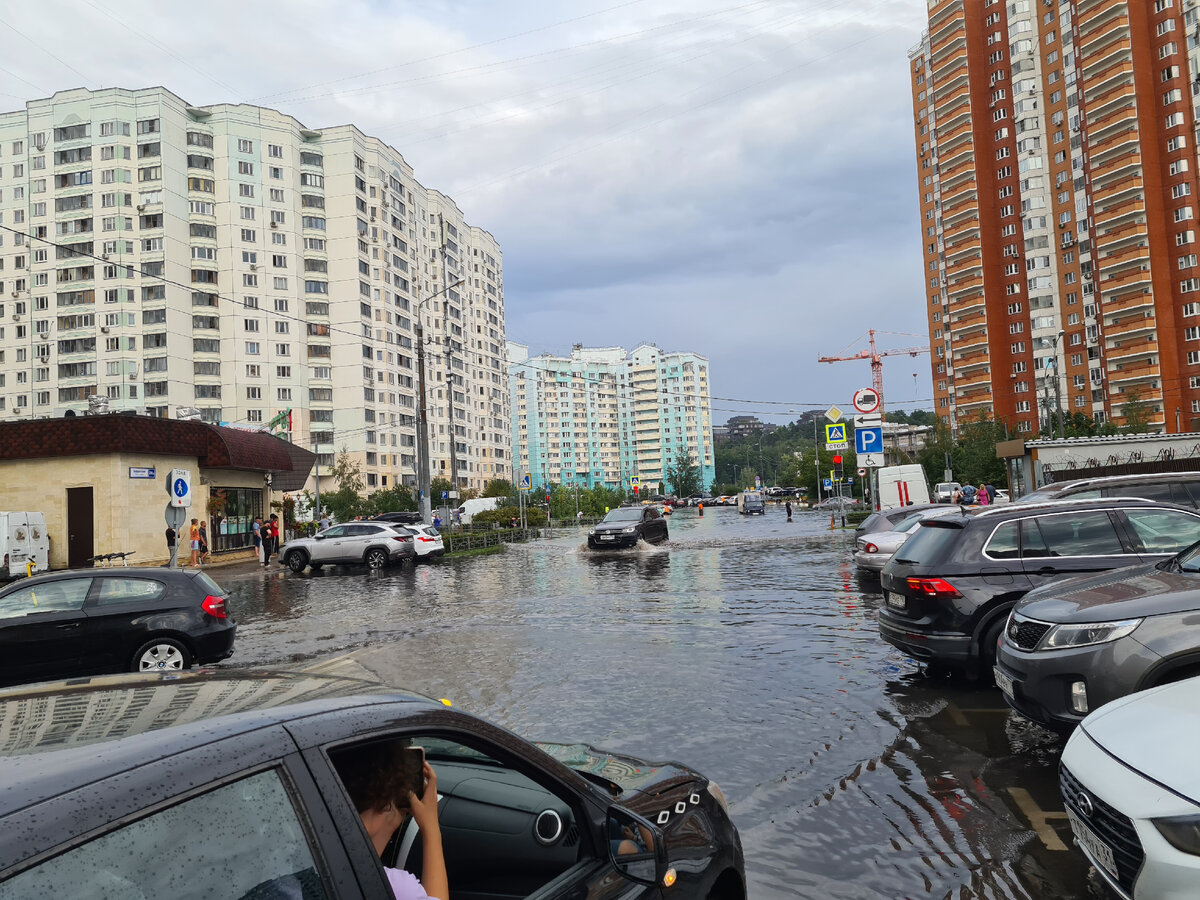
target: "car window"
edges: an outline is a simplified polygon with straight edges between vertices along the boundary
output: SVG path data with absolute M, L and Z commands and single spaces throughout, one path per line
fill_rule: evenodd
M 105 577 L 100 579 L 95 603 L 100 606 L 111 605 L 129 602 L 156 600 L 165 593 L 165 586 L 160 582 L 149 579 L 121 577 Z
M 645 519 L 650 520 L 660 518 L 660 514 L 657 508 L 653 507 L 647 507 L 645 511 Z
M 1040 535 L 1044 551 L 1033 555 L 1055 557 L 1076 557 L 1118 555 L 1125 552 L 1108 512 L 1097 510 L 1041 516 L 1025 521 L 1034 526 Z
M 141 900 L 207 898 L 218 900 L 292 897 L 312 900 L 327 897 L 297 814 L 277 771 L 268 771 L 229 784 L 141 819 L 52 858 L 1 883 L 0 898 L 69 897 L 85 900 Z
M 0 619 L 18 618 L 39 613 L 60 612 L 82 609 L 93 579 L 89 577 L 64 579 L 29 585 L 0 598 Z
M 226 592 L 204 572 L 198 572 L 193 575 L 194 580 L 203 590 L 212 595 L 223 596 Z
M 1107 489 L 1108 495 L 1114 497 L 1129 497 L 1142 498 L 1159 502 L 1174 502 L 1170 483 L 1152 483 L 1144 482 L 1137 484 L 1130 484 L 1113 486 Z
M 335 525 L 320 533 L 327 538 L 342 537 L 346 535 L 348 526 L 342 525 Z
M 603 520 L 605 522 L 618 522 L 631 521 L 635 522 L 640 520 L 642 515 L 641 507 L 622 507 L 612 510 L 606 514 Z
M 1002 524 L 995 531 L 984 548 L 985 555 L 994 559 L 1015 559 L 1020 556 L 1019 539 L 1019 522 L 1014 521 Z
M 1172 498 L 1171 502 L 1180 505 L 1193 507 L 1197 505 L 1188 490 L 1187 485 L 1179 482 L 1172 482 Z
M 962 528 L 937 525 L 926 522 L 909 537 L 897 553 L 896 563 L 924 566 L 936 565 L 948 554 L 957 541 L 962 532 Z
M 1175 553 L 1200 540 L 1200 517 L 1174 510 L 1132 509 L 1123 511 L 1143 550 L 1148 553 Z

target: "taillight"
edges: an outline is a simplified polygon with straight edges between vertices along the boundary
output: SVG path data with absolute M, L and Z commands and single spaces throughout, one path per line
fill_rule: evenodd
M 412 538 L 408 536 L 396 535 L 393 539 L 397 541 L 402 543 L 411 542 Z
M 907 584 L 909 588 L 931 597 L 957 597 L 961 596 L 960 592 L 945 580 L 940 578 L 906 578 Z
M 227 618 L 227 613 L 225 607 L 225 598 L 219 596 L 207 595 L 202 603 L 202 610 L 215 618 Z
M 872 543 L 868 542 L 865 544 L 864 551 L 867 553 L 875 553 L 879 552 L 877 546 Z

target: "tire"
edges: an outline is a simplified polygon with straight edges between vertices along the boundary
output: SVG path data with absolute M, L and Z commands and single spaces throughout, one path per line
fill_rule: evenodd
M 369 568 L 377 570 L 385 567 L 388 562 L 388 555 L 386 551 L 380 548 L 372 548 L 365 553 L 364 562 Z
M 133 672 L 175 672 L 192 668 L 192 656 L 187 647 L 176 639 L 163 637 L 148 641 L 138 649 L 132 657 L 130 669 Z
M 996 658 L 996 648 L 997 642 L 1005 626 L 1008 617 L 1007 614 L 1000 617 L 987 628 L 981 643 L 978 656 L 979 664 L 978 677 L 983 681 L 990 682 L 993 677 L 992 673 Z
M 288 553 L 285 558 L 285 562 L 293 573 L 297 574 L 302 573 L 308 563 L 307 556 L 301 551 L 297 550 Z

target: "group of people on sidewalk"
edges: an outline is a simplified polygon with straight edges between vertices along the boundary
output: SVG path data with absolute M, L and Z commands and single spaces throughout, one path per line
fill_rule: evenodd
M 268 522 L 264 523 L 261 516 L 256 516 L 252 527 L 253 539 L 257 557 L 262 563 L 264 567 L 269 567 L 271 556 L 279 549 L 279 535 L 278 514 L 271 514 Z
M 279 520 L 277 514 L 271 514 L 268 522 L 264 523 L 261 516 L 255 516 L 252 528 L 256 557 L 265 567 L 269 566 L 271 557 L 279 549 Z M 188 534 L 190 553 L 190 567 L 201 568 L 204 563 L 211 561 L 211 551 L 209 543 L 206 523 L 192 517 Z M 174 555 L 179 535 L 173 527 L 167 526 L 165 534 L 169 554 Z M 323 520 L 324 527 L 328 527 L 327 520 Z

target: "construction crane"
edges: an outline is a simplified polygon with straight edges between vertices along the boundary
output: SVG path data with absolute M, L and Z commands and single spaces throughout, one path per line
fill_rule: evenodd
M 872 387 L 880 398 L 880 410 L 882 413 L 884 396 L 883 387 L 883 378 L 882 357 L 906 355 L 913 357 L 930 352 L 929 346 L 903 348 L 878 351 L 875 342 L 875 329 L 868 330 L 869 349 L 851 355 L 831 356 L 823 356 L 818 358 L 819 362 L 828 363 L 866 359 L 870 361 L 872 376 Z M 921 335 L 907 335 L 917 337 Z M 891 334 L 898 333 L 884 332 Z

